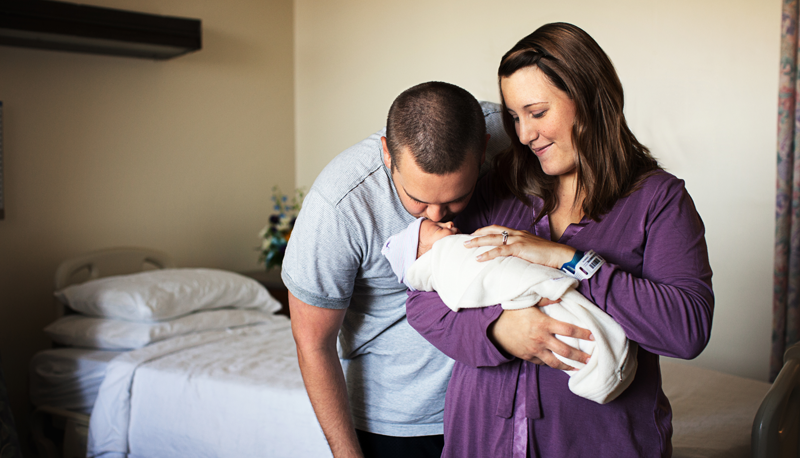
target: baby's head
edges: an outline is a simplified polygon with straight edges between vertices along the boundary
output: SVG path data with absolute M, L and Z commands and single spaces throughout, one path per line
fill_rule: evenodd
M 437 223 L 424 218 L 418 218 L 405 229 L 389 238 L 385 243 L 382 249 L 382 254 L 387 257 L 399 281 L 405 283 L 405 274 L 415 260 L 430 250 L 435 242 L 447 236 L 459 233 L 458 229 L 451 222 L 445 223 Z
M 417 258 L 424 254 L 432 248 L 433 243 L 447 236 L 459 233 L 459 231 L 452 222 L 442 223 L 438 223 L 428 219 L 424 219 L 420 224 L 419 233 L 419 238 L 416 255 Z

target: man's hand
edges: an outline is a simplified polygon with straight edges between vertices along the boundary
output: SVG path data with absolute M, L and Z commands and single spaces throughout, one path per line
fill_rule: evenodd
M 289 297 L 292 331 L 297 346 L 298 360 L 306 389 L 318 420 L 335 458 L 363 458 L 351 416 L 345 379 L 336 349 L 336 340 L 345 315 L 345 310 L 327 309 L 305 304 L 290 293 Z
M 489 337 L 501 351 L 516 357 L 538 364 L 545 364 L 556 369 L 565 370 L 576 370 L 565 364 L 554 355 L 554 353 L 575 361 L 587 363 L 590 355 L 580 350 L 573 348 L 555 337 L 555 334 L 585 340 L 594 340 L 590 331 L 549 317 L 535 306 L 518 310 L 504 310 L 500 316 L 488 329 Z M 549 301 L 538 305 L 543 306 L 553 302 Z

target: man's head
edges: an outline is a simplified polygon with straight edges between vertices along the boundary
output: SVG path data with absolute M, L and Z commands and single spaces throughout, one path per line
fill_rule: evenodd
M 390 170 L 402 204 L 410 214 L 436 221 L 448 221 L 465 208 L 473 192 L 480 166 L 484 162 L 487 139 L 484 117 L 480 105 L 474 97 L 465 90 L 451 84 L 439 82 L 428 82 L 413 87 L 400 94 L 391 106 L 388 117 L 386 137 L 382 138 L 384 162 Z

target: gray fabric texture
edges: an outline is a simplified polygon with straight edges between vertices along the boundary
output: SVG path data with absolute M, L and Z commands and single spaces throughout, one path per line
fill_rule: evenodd
M 347 310 L 339 336 L 339 353 L 347 382 L 352 412 L 356 428 L 374 433 L 393 436 L 414 436 L 442 434 L 444 395 L 453 362 L 431 345 L 407 324 L 405 311 L 406 287 L 397 280 L 389 263 L 381 253 L 382 244 L 392 235 L 407 227 L 415 218 L 406 212 L 399 199 L 389 171 L 383 163 L 380 137 L 385 134 L 385 128 L 341 153 L 329 163 L 316 180 L 305 199 L 288 244 L 282 268 L 282 278 L 288 289 L 301 301 L 318 307 Z M 482 173 L 487 172 L 490 156 L 510 145 L 502 126 L 499 105 L 483 102 L 482 106 L 491 136 Z

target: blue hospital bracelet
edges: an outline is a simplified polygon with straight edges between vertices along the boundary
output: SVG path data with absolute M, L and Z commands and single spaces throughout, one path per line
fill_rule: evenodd
M 561 270 L 580 281 L 582 280 L 591 278 L 601 267 L 605 263 L 604 259 L 592 250 L 585 253 L 580 251 L 576 251 L 575 255 L 569 263 L 565 263 L 562 267 Z
M 584 256 L 584 252 L 577 249 L 572 259 L 568 262 L 563 264 L 560 269 L 571 276 L 574 276 L 576 267 L 578 263 L 582 258 Z

